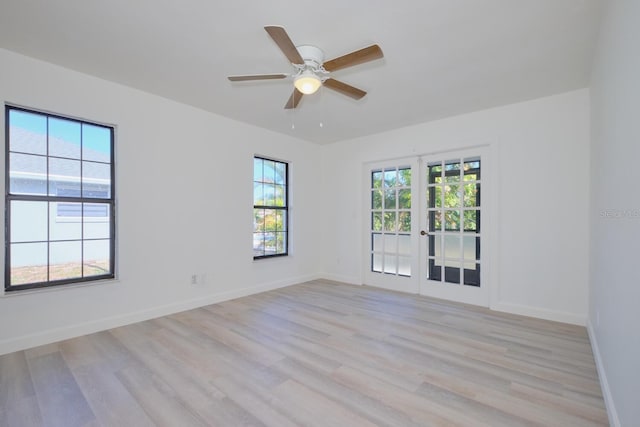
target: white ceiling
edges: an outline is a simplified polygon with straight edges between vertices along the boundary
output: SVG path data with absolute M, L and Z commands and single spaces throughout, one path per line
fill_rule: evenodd
M 586 87 L 600 19 L 602 0 L 295 0 L 229 0 L 114 0 L 104 1 L 56 0 L 0 0 L 0 47 L 169 98 L 243 122 L 318 143 L 330 143 L 454 115 Z M 266 25 L 283 25 L 295 44 L 313 44 L 323 49 L 328 60 L 374 43 L 381 45 L 385 58 L 339 71 L 331 76 L 369 92 L 358 102 L 328 89 L 303 99 L 298 109 L 289 112 L 282 109 L 292 90 L 291 80 L 230 83 L 225 76 L 235 74 L 291 73 L 292 67 L 262 27 Z

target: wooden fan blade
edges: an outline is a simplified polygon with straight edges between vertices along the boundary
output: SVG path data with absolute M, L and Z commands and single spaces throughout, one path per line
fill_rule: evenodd
M 365 96 L 367 92 L 332 78 L 328 78 L 330 79 L 325 80 L 324 85 L 329 88 L 341 93 L 354 99 L 358 100 Z
M 299 103 L 303 95 L 304 94 L 294 87 L 294 90 L 291 96 L 287 102 L 284 108 L 287 109 L 295 109 Z
M 228 76 L 229 81 L 243 81 L 260 80 L 283 79 L 287 77 L 287 74 L 265 74 L 261 75 L 242 75 Z
M 283 26 L 265 26 L 264 28 L 285 55 L 290 62 L 294 64 L 304 64 L 304 61 L 297 49 L 289 37 Z
M 347 54 L 326 62 L 322 65 L 326 70 L 331 72 L 348 67 L 353 66 L 381 58 L 383 57 L 383 53 L 380 47 L 374 44 L 365 48 Z

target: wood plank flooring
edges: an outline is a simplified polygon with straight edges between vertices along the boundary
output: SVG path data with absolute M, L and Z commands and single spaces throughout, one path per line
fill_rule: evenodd
M 378 289 L 314 281 L 19 352 L 0 356 L 0 426 L 33 426 L 363 426 L 596 426 L 609 425 L 586 328 L 493 312 L 479 308 Z

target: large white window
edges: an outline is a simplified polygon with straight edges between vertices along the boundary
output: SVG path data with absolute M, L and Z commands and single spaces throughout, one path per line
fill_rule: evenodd
M 114 182 L 114 131 L 111 127 L 56 115 L 7 106 L 5 111 L 6 125 L 6 185 L 5 290 L 10 291 L 88 281 L 114 277 L 115 253 Z
M 254 174 L 253 183 L 254 187 L 253 234 L 253 249 L 254 259 L 288 255 L 288 163 L 260 157 L 254 157 Z

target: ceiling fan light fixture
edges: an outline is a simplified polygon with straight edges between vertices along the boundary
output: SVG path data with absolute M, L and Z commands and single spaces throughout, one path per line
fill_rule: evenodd
M 306 95 L 309 95 L 314 93 L 319 89 L 322 84 L 322 82 L 318 76 L 312 72 L 307 70 L 296 76 L 294 81 L 294 85 L 298 91 Z

